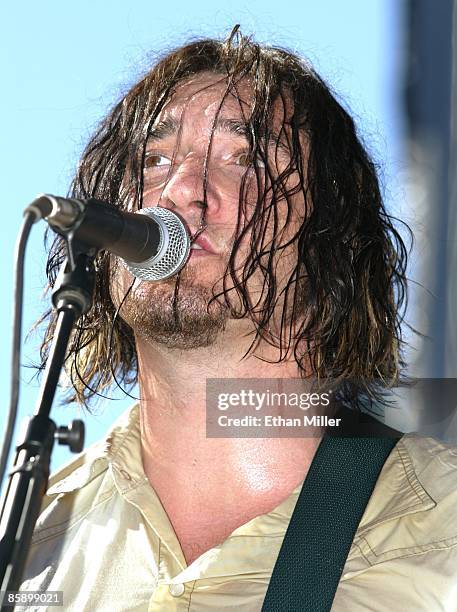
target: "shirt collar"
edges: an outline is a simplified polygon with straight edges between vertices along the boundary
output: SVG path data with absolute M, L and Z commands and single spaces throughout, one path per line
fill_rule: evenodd
M 109 429 L 105 437 L 88 448 L 77 457 L 54 473 L 50 479 L 47 494 L 51 496 L 59 494 L 74 492 L 82 488 L 101 473 L 106 470 L 111 462 L 115 461 L 118 454 L 122 449 L 127 438 L 139 437 L 139 405 L 136 404 L 121 415 Z
M 410 441 L 415 440 L 420 446 L 422 438 L 415 433 L 406 434 L 401 438 L 387 458 L 359 525 L 357 535 L 361 537 L 376 527 L 388 521 L 414 513 L 430 510 L 436 506 L 436 502 L 427 491 L 417 476 L 417 469 L 410 451 Z
M 139 421 L 139 405 L 134 405 L 116 421 L 102 441 L 90 447 L 78 458 L 70 464 L 57 472 L 51 479 L 47 495 L 53 495 L 73 492 L 83 487 L 111 464 L 115 470 L 120 471 L 127 463 L 134 468 L 129 470 L 130 481 L 129 487 L 145 478 L 141 462 L 141 451 Z M 366 532 L 387 521 L 416 512 L 425 511 L 435 507 L 436 503 L 418 479 L 413 461 L 409 449 L 409 441 L 413 438 L 420 442 L 421 437 L 414 434 L 406 434 L 398 442 L 384 464 L 382 471 L 359 525 L 358 535 L 363 536 Z M 137 461 L 127 461 L 133 449 L 140 454 Z

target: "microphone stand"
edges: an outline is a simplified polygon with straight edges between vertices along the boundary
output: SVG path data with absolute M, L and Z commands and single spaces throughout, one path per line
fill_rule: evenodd
M 79 420 L 72 421 L 69 427 L 58 427 L 49 417 L 52 404 L 67 351 L 68 345 L 74 325 L 78 318 L 90 309 L 95 285 L 95 271 L 94 260 L 97 250 L 74 240 L 71 232 L 65 236 L 67 241 L 67 258 L 60 271 L 52 295 L 53 306 L 57 312 L 57 323 L 35 411 L 28 420 L 17 445 L 13 468 L 10 473 L 0 517 L 0 560 L 1 612 L 13 609 L 14 599 L 8 604 L 7 592 L 15 592 L 19 589 L 34 530 L 48 482 L 50 461 L 54 440 L 69 446 L 72 452 L 81 452 L 84 444 L 84 423 Z

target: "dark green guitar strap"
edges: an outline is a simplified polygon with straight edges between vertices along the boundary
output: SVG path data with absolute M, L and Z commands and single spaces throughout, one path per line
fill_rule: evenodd
M 324 436 L 315 454 L 302 488 L 279 554 L 262 608 L 262 612 L 329 612 L 357 528 L 381 470 L 388 456 L 398 441 L 398 437 L 336 437 Z

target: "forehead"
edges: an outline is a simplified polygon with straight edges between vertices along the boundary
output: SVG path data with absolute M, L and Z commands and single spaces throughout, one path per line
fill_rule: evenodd
M 205 72 L 193 76 L 178 84 L 169 100 L 163 108 L 163 114 L 177 115 L 188 109 L 193 110 L 202 110 L 206 115 L 215 114 L 221 103 L 224 110 L 241 113 L 248 113 L 252 102 L 252 87 L 246 78 L 231 91 L 227 92 L 228 80 L 222 75 Z
M 229 84 L 228 80 L 224 75 L 207 72 L 202 72 L 187 79 L 178 84 L 157 118 L 157 123 L 168 117 L 185 121 L 198 117 L 203 120 L 212 121 L 218 116 L 230 118 L 242 119 L 247 122 L 251 117 L 255 101 L 255 96 L 251 77 L 244 77 Z M 278 98 L 273 105 L 270 122 L 272 125 L 286 123 L 292 113 L 292 106 L 290 100 Z

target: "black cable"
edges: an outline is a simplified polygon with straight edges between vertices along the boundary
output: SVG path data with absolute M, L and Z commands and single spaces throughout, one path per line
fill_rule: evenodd
M 11 374 L 10 402 L 6 426 L 1 448 L 0 459 L 0 483 L 3 482 L 15 424 L 16 420 L 19 397 L 20 360 L 21 344 L 22 320 L 23 298 L 24 270 L 25 252 L 26 246 L 32 225 L 41 217 L 31 207 L 25 211 L 23 223 L 16 242 L 15 253 L 14 288 L 13 297 L 13 328 Z

